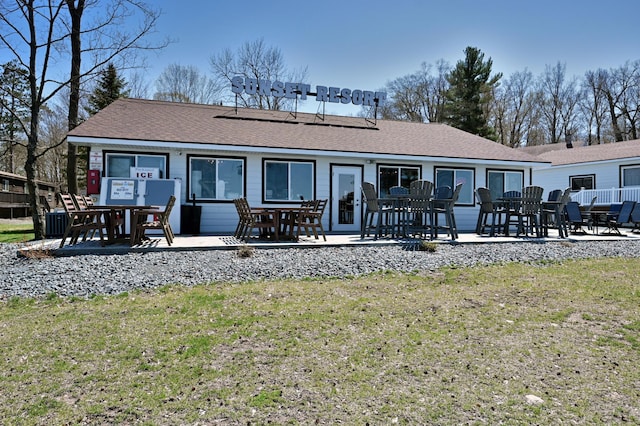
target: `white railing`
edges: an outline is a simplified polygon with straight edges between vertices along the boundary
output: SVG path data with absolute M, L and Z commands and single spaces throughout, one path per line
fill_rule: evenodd
M 640 202 L 640 187 L 628 187 L 624 188 L 596 189 L 589 190 L 584 189 L 572 194 L 571 197 L 572 201 L 576 201 L 581 205 L 590 204 L 593 197 L 597 197 L 596 200 L 595 205 L 609 205 L 623 202 L 628 200 L 633 201 Z

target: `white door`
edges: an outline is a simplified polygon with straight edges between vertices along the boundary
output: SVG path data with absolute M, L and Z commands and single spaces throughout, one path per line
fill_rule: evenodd
M 332 170 L 331 209 L 331 230 L 341 232 L 360 232 L 362 209 L 361 191 L 362 173 L 362 168 L 357 166 L 343 166 L 333 165 Z

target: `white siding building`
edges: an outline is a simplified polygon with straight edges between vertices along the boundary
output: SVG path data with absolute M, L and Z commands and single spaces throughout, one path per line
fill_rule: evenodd
M 301 199 L 328 199 L 329 203 L 323 218 L 325 229 L 331 232 L 359 233 L 362 212 L 361 181 L 372 181 L 382 197 L 394 185 L 408 186 L 415 179 L 431 180 L 437 186 L 464 183 L 455 211 L 459 230 L 474 230 L 478 210 L 473 190 L 480 186 L 488 186 L 497 193 L 531 184 L 533 170 L 543 169 L 548 163 L 522 150 L 516 150 L 442 124 L 427 124 L 298 113 L 130 99 L 122 99 L 115 102 L 70 132 L 67 137 L 69 143 L 90 148 L 90 169 L 103 178 L 130 178 L 132 168 L 147 168 L 158 172 L 161 179 L 180 179 L 180 204 L 202 206 L 201 232 L 214 234 L 233 233 L 238 218 L 232 199 L 245 196 L 253 207 L 296 203 Z M 342 210 L 347 200 L 353 207 L 352 214 L 345 215 Z

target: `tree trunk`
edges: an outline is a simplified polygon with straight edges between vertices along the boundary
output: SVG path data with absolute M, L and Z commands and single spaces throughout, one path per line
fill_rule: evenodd
M 78 123 L 80 92 L 81 47 L 81 39 L 80 34 L 81 20 L 84 7 L 84 0 L 80 0 L 76 7 L 73 0 L 67 0 L 67 4 L 72 24 L 70 37 L 72 54 L 70 80 L 70 93 L 68 119 L 68 130 L 70 131 L 77 127 Z M 67 185 L 69 193 L 78 193 L 77 174 L 77 149 L 73 144 L 68 144 L 67 171 Z
M 31 209 L 32 219 L 34 227 L 35 240 L 42 240 L 45 236 L 44 225 L 42 220 L 41 211 L 42 209 L 39 203 L 40 196 L 39 198 L 38 188 L 35 183 L 36 179 L 35 170 L 36 161 L 37 159 L 35 155 L 37 143 L 37 137 L 32 137 L 36 133 L 32 133 L 28 139 L 27 159 L 25 163 L 25 168 L 27 180 L 28 201 Z

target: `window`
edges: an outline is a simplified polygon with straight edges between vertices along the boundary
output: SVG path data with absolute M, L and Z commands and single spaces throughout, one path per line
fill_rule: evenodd
M 522 191 L 524 179 L 524 171 L 507 171 L 489 170 L 487 174 L 488 189 L 489 187 L 493 199 L 500 197 L 507 191 Z
M 106 177 L 130 177 L 130 167 L 142 167 L 155 168 L 159 169 L 160 174 L 160 178 L 165 178 L 167 174 L 166 166 L 167 162 L 167 157 L 164 155 L 149 155 L 121 153 L 106 153 Z
M 266 201 L 298 201 L 302 199 L 314 199 L 314 162 L 264 160 L 264 197 Z
M 390 188 L 394 186 L 402 186 L 406 188 L 409 188 L 411 182 L 420 179 L 420 167 L 398 166 L 380 166 L 378 175 L 379 179 L 378 185 L 379 189 L 379 196 L 382 198 L 388 196 Z
M 463 185 L 460 192 L 457 204 L 474 205 L 474 189 L 475 185 L 474 174 L 474 169 L 458 169 L 436 168 L 435 173 L 435 187 L 448 186 L 454 189 L 458 183 L 462 183 Z
M 189 156 L 189 170 L 188 174 L 189 180 L 189 186 L 188 199 L 193 199 L 194 194 L 196 200 L 232 200 L 244 196 L 244 160 L 236 158 L 222 158 Z
M 4 179 L 3 182 L 3 191 L 9 191 L 10 187 L 9 185 L 9 181 L 8 179 Z
M 595 175 L 585 175 L 581 176 L 569 176 L 571 191 L 578 191 L 582 189 L 595 189 Z
M 640 186 L 640 166 L 632 166 L 628 167 L 621 167 L 622 175 L 622 187 L 636 186 Z

